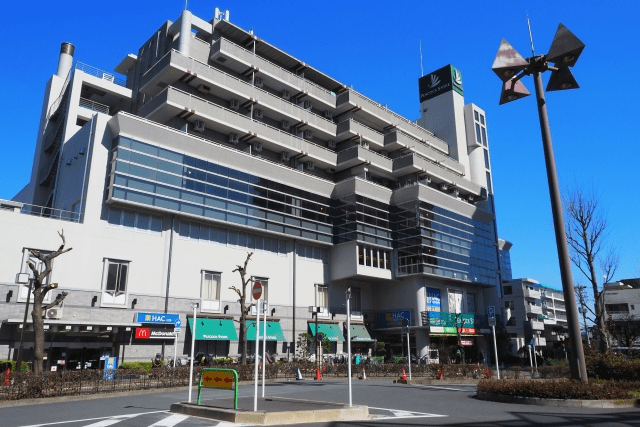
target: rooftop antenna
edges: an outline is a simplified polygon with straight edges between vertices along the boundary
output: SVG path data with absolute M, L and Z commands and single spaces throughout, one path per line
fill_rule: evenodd
M 531 29 L 530 22 L 528 14 L 528 10 L 526 14 L 527 20 L 528 28 L 531 46 L 532 53 L 532 57 L 535 57 L 534 46 Z
M 424 76 L 423 63 L 422 52 L 421 39 L 420 41 L 420 62 L 421 72 L 421 76 Z
M 188 8 L 188 0 L 185 0 L 185 5 L 184 10 L 187 10 Z

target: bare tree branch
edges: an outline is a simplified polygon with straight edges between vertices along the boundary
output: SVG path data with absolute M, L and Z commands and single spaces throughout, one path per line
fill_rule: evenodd
M 58 295 L 54 301 L 47 305 L 43 307 L 43 311 L 44 309 L 45 311 L 58 305 L 65 299 L 68 294 L 67 292 L 62 292 L 62 293 Z

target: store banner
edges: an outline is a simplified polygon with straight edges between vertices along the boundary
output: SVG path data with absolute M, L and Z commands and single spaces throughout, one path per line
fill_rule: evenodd
M 441 298 L 440 289 L 434 288 L 428 288 L 427 286 L 426 290 L 427 296 L 426 301 L 426 310 L 430 312 L 441 312 Z
M 381 328 L 402 327 L 402 319 L 407 319 L 410 325 L 412 324 L 411 319 L 411 312 L 408 310 L 404 310 L 402 311 L 395 311 L 385 312 L 379 313 L 378 318 L 378 327 Z

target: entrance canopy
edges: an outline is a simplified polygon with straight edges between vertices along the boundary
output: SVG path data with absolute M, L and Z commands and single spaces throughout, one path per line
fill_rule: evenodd
M 334 342 L 341 342 L 345 341 L 344 337 L 337 324 L 330 324 L 318 323 L 318 332 L 323 333 L 328 340 Z M 316 323 L 309 323 L 309 325 L 312 335 L 315 336 L 316 334 Z
M 266 341 L 284 341 L 286 340 L 279 321 L 268 321 L 267 322 Z M 246 320 L 247 331 L 246 332 L 248 341 L 255 341 L 256 337 L 256 320 Z M 263 321 L 261 321 L 259 327 L 260 328 L 259 335 L 259 339 L 262 340 L 263 336 Z
M 197 318 L 197 320 L 195 340 L 221 340 L 238 341 L 238 336 L 233 321 L 229 319 L 217 319 Z M 190 331 L 194 331 L 192 326 L 193 318 L 188 318 L 188 323 Z
M 351 341 L 354 342 L 374 342 L 364 325 L 353 325 L 350 327 Z

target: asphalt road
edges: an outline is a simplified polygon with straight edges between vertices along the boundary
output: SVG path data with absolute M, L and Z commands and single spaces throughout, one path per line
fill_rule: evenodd
M 595 427 L 640 426 L 640 409 L 611 409 L 559 408 L 480 401 L 474 398 L 475 385 L 408 386 L 392 384 L 391 380 L 367 380 L 353 383 L 353 403 L 370 406 L 370 420 L 351 422 L 310 424 L 316 426 L 339 426 L 378 427 L 420 425 L 525 427 L 530 426 L 591 426 Z M 107 397 L 100 399 L 14 407 L 0 408 L 0 426 L 5 427 L 65 426 L 74 427 L 134 427 L 164 427 L 219 426 L 236 425 L 169 413 L 168 409 L 172 403 L 187 400 L 187 390 L 176 392 L 160 393 L 122 397 Z M 323 401 L 348 402 L 347 381 L 305 381 L 266 384 L 266 396 L 275 396 Z M 203 399 L 228 399 L 230 391 L 206 390 Z M 253 396 L 253 386 L 241 385 L 240 396 Z

